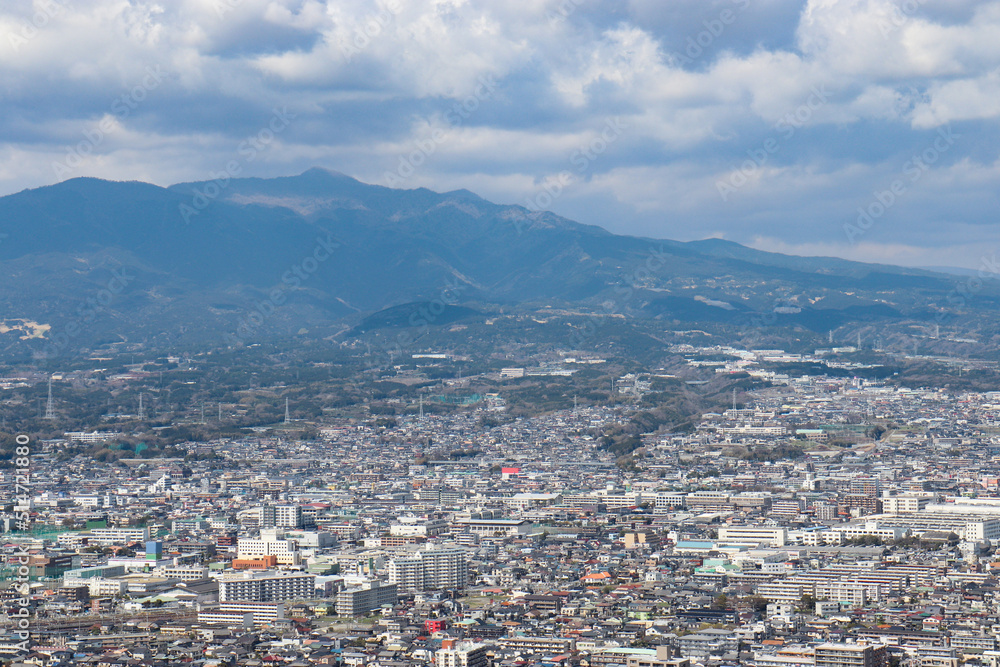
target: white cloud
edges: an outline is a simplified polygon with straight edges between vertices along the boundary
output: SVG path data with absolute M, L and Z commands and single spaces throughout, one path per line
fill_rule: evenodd
M 143 177 L 158 183 L 201 179 L 230 159 L 239 141 L 262 126 L 276 106 L 297 114 L 288 131 L 246 173 L 273 177 L 318 163 L 376 181 L 437 127 L 448 134 L 407 183 L 445 190 L 463 186 L 506 201 L 523 202 L 571 164 L 574 151 L 594 140 L 610 117 L 628 128 L 588 164 L 552 205 L 559 212 L 620 231 L 690 238 L 718 233 L 738 241 L 783 237 L 793 247 L 840 248 L 837 225 L 933 141 L 933 129 L 955 123 L 966 136 L 931 166 L 906 202 L 865 242 L 892 249 L 903 262 L 908 248 L 941 248 L 941 220 L 968 222 L 968 234 L 986 235 L 997 202 L 1000 96 L 1000 2 L 892 0 L 726 0 L 673 2 L 544 0 L 180 0 L 171 3 L 136 0 L 74 0 L 39 20 L 36 6 L 25 1 L 0 7 L 0 91 L 6 110 L 0 121 L 0 192 L 55 181 L 50 164 L 112 110 L 113 103 L 141 83 L 149 67 L 161 67 L 167 78 L 126 116 L 72 175 Z M 720 200 L 717 184 L 775 137 L 778 147 L 729 201 Z M 457 126 L 446 121 L 447 111 L 481 86 L 485 76 L 498 83 Z

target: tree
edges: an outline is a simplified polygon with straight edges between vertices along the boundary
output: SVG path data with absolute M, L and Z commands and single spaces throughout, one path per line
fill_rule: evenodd
M 882 436 L 888 431 L 884 426 L 878 424 L 874 425 L 866 430 L 866 435 L 867 435 L 877 441 L 881 440 Z
M 768 599 L 758 596 L 750 596 L 742 599 L 743 602 L 749 605 L 756 612 L 762 612 L 766 610 L 768 603 Z

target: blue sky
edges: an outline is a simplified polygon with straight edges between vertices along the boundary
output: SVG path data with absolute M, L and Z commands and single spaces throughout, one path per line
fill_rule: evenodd
M 0 195 L 80 176 L 144 180 L 163 185 L 214 178 L 227 171 L 242 176 L 280 176 L 322 165 L 373 183 L 447 191 L 464 187 L 494 201 L 540 207 L 621 233 L 686 240 L 718 236 L 766 250 L 911 265 L 979 268 L 1000 252 L 1000 160 L 1000 3 L 963 0 L 413 0 L 179 0 L 152 2 L 117 0 L 7 0 L 0 11 Z

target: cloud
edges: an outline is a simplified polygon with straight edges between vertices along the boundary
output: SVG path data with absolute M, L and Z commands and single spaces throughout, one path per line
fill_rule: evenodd
M 247 175 L 279 176 L 321 164 L 379 184 L 418 146 L 440 137 L 403 186 L 451 190 L 462 186 L 505 203 L 530 203 L 544 187 L 571 177 L 550 206 L 558 213 L 620 232 L 682 239 L 718 235 L 744 243 L 770 243 L 860 257 L 869 247 L 910 248 L 921 262 L 922 252 L 961 257 L 977 244 L 992 242 L 998 175 L 1000 86 L 1000 2 L 901 0 L 681 0 L 675 2 L 591 0 L 189 0 L 166 3 L 136 0 L 19 0 L 0 7 L 0 88 L 5 112 L 0 118 L 0 194 L 80 175 L 146 179 L 160 184 L 205 179 L 236 155 L 241 142 L 261 131 L 276 110 L 286 110 L 295 120 L 245 167 Z M 941 128 L 963 136 L 921 171 L 921 177 L 857 244 L 844 244 L 842 226 L 927 149 Z M 740 174 L 742 185 L 723 198 L 718 184 Z M 623 128 L 610 142 L 600 136 L 611 120 Z M 144 85 L 152 68 L 163 75 L 157 86 Z M 59 170 L 69 154 L 78 157 L 72 170 Z M 891 255 L 909 263 L 907 250 Z M 961 233 L 942 234 L 946 223 Z

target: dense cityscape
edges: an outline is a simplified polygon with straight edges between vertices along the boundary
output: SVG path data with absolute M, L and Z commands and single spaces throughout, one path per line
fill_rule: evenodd
M 1000 667 L 1000 0 L 0 0 L 0 667 Z
M 4 516 L 8 622 L 0 652 L 6 660 L 37 665 L 194 663 L 210 665 L 296 664 L 481 666 L 490 665 L 625 665 L 629 667 L 742 664 L 766 667 L 998 664 L 995 544 L 1000 537 L 1000 394 L 898 386 L 853 376 L 802 375 L 762 369 L 824 357 L 832 367 L 863 366 L 830 359 L 854 349 L 818 350 L 810 356 L 767 350 L 677 345 L 670 352 L 698 374 L 766 379 L 747 393 L 732 391 L 732 407 L 704 413 L 691 428 L 646 432 L 628 453 L 609 451 L 615 427 L 636 418 L 657 380 L 678 379 L 662 370 L 618 376 L 611 402 L 516 417 L 508 414 L 505 385 L 536 376 L 574 374 L 573 365 L 602 366 L 606 361 L 593 355 L 563 356 L 561 364 L 494 371 L 500 389 L 435 414 L 420 398 L 415 411 L 392 417 L 299 420 L 286 405 L 285 418 L 234 437 L 176 443 L 177 455 L 97 460 L 73 447 L 114 447 L 128 435 L 108 427 L 41 439 L 19 434 L 3 477 L 9 510 Z M 413 354 L 417 364 L 440 364 L 447 354 Z M 45 380 L 8 377 L 8 391 Z M 47 412 L 55 412 L 49 379 Z

